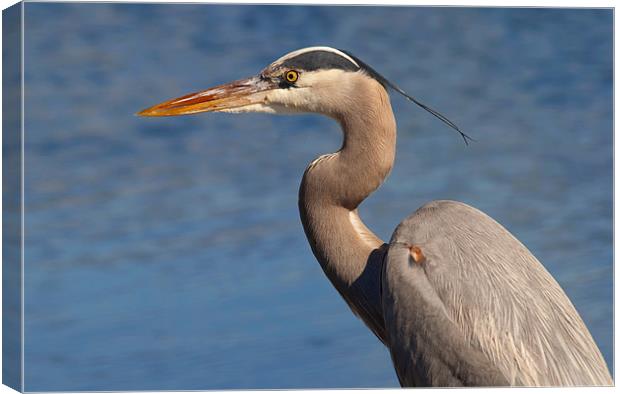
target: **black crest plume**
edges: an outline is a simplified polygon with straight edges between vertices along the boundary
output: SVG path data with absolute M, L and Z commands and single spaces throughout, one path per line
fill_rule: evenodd
M 360 68 L 366 72 L 372 77 L 382 84 L 386 88 L 390 88 L 404 96 L 405 98 L 419 106 L 459 133 L 463 139 L 466 145 L 470 145 L 468 141 L 476 141 L 472 138 L 459 129 L 459 127 L 445 116 L 432 108 L 426 105 L 410 95 L 393 83 L 362 61 L 347 51 L 341 50 L 356 61 L 360 66 Z

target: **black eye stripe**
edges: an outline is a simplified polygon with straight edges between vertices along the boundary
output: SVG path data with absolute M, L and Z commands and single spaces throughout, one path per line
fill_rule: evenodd
M 286 60 L 282 64 L 283 67 L 308 71 L 314 71 L 324 69 L 339 69 L 347 71 L 357 71 L 359 67 L 344 57 L 332 52 L 321 50 L 317 50 L 315 51 L 307 52 Z
M 336 69 L 345 71 L 356 72 L 362 70 L 370 77 L 374 79 L 387 89 L 390 84 L 388 80 L 372 68 L 350 53 L 344 50 L 340 50 L 344 55 L 324 50 L 319 49 L 300 54 L 294 57 L 285 60 L 275 65 L 277 72 L 281 73 L 283 69 L 288 70 L 315 71 Z M 285 85 L 280 87 L 291 87 L 292 85 L 286 81 L 285 74 L 280 74 L 280 78 L 285 81 Z

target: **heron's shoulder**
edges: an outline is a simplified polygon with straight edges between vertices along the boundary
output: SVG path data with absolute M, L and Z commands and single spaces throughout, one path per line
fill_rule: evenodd
M 486 214 L 466 204 L 453 201 L 434 201 L 424 205 L 404 220 L 395 230 L 386 255 L 382 280 L 384 317 L 390 338 L 406 340 L 425 328 L 409 324 L 403 317 L 415 317 L 414 321 L 426 321 L 430 318 L 443 320 L 437 327 L 454 324 L 455 328 L 443 337 L 443 343 L 463 344 L 464 352 L 471 347 L 480 350 L 487 359 L 513 384 L 532 386 L 543 385 L 603 385 L 611 382 L 604 360 L 581 318 L 559 285 L 527 248 L 506 229 Z M 459 366 L 455 370 L 470 371 Z
M 483 212 L 469 205 L 462 202 L 449 200 L 437 200 L 426 203 L 402 221 L 398 226 L 393 234 L 392 241 L 399 241 L 413 237 L 425 237 L 438 231 L 444 232 L 448 232 L 460 229 L 465 230 L 476 230 L 477 233 L 495 232 L 499 229 L 505 231 L 502 226 L 489 216 Z
M 464 213 L 470 215 L 480 215 L 487 216 L 483 212 L 465 203 L 459 201 L 449 200 L 435 200 L 427 203 L 420 207 L 415 213 L 421 213 L 419 214 L 430 213 L 438 214 L 447 213 L 445 214 Z

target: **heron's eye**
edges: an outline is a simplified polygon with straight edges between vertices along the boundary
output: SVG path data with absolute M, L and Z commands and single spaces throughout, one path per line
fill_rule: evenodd
M 293 83 L 297 81 L 299 77 L 299 73 L 297 71 L 293 70 L 290 70 L 286 72 L 285 77 L 286 81 L 290 83 Z

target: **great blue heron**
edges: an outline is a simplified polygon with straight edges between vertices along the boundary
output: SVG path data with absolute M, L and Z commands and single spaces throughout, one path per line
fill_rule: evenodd
M 327 276 L 352 310 L 389 349 L 399 381 L 404 386 L 485 386 L 508 385 L 543 386 L 578 385 L 611 385 L 612 381 L 604 359 L 583 321 L 559 285 L 527 248 L 502 226 L 482 212 L 463 203 L 451 201 L 433 201 L 423 206 L 399 224 L 387 245 L 364 225 L 357 212 L 358 205 L 383 182 L 393 166 L 396 140 L 396 125 L 388 94 L 388 88 L 395 89 L 460 132 L 449 120 L 404 92 L 350 53 L 328 47 L 311 47 L 289 53 L 272 63 L 257 75 L 164 102 L 138 113 L 144 116 L 168 116 L 206 112 L 320 113 L 338 121 L 345 135 L 340 151 L 318 157 L 305 169 L 299 193 L 299 208 L 304 229 L 313 252 Z

